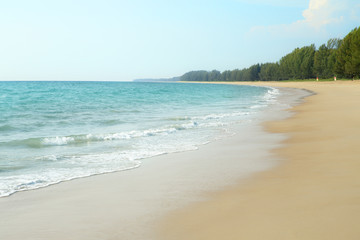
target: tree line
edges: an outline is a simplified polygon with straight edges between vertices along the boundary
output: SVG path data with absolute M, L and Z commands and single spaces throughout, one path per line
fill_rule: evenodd
M 342 39 L 335 38 L 331 39 L 325 44 L 322 44 L 317 50 L 314 44 L 300 48 L 297 48 L 290 53 L 281 58 L 278 62 L 272 63 L 255 64 L 247 68 L 241 69 L 229 70 L 222 72 L 216 70 L 210 71 L 191 71 L 181 76 L 181 81 L 277 81 L 293 79 L 311 79 L 315 78 L 324 79 L 335 77 L 342 78 L 356 78 L 360 77 L 360 28 L 355 28 Z

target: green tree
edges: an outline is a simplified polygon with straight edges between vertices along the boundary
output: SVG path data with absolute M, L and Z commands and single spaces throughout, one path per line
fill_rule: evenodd
M 208 81 L 220 81 L 221 79 L 221 73 L 219 71 L 215 70 L 214 70 L 209 73 L 208 74 Z
M 336 56 L 335 71 L 338 75 L 347 77 L 352 78 L 360 75 L 360 28 L 356 28 L 350 32 L 343 40 L 337 52 Z
M 221 80 L 224 81 L 231 81 L 230 78 L 231 71 L 227 70 L 221 73 Z
M 352 39 L 350 46 L 351 54 L 351 66 L 350 68 L 352 73 L 354 77 L 360 77 L 360 28 L 356 28 L 353 34 Z
M 330 49 L 324 44 L 320 46 L 320 48 L 316 52 L 314 56 L 314 72 L 317 77 L 322 78 L 327 78 L 331 76 L 331 70 L 327 67 L 329 67 L 328 63 L 330 54 Z
M 313 72 L 314 60 L 315 50 L 315 46 L 313 43 L 311 46 L 307 46 L 300 49 L 300 59 L 301 63 L 300 66 L 300 70 L 299 75 L 301 79 L 307 79 L 312 78 L 314 77 Z
M 279 66 L 279 64 L 277 63 L 266 63 L 261 65 L 260 74 L 259 72 L 259 77 L 261 81 L 275 81 L 280 79 Z
M 329 49 L 338 49 L 340 47 L 342 40 L 338 38 L 331 38 L 333 39 L 329 39 L 326 46 Z

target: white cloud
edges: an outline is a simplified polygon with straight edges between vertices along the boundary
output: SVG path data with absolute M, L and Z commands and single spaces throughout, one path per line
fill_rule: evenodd
M 252 28 L 248 34 L 248 36 L 265 35 L 275 35 L 281 37 L 281 36 L 302 37 L 306 35 L 326 32 L 327 26 L 332 26 L 336 24 L 341 24 L 345 22 L 350 18 L 354 19 L 359 16 L 358 11 L 354 11 L 354 7 L 360 9 L 356 7 L 358 5 L 357 0 L 310 0 L 309 3 L 308 8 L 303 11 L 302 14 L 303 18 L 296 21 L 292 23 L 287 24 L 264 26 L 256 26 Z
M 301 20 L 304 24 L 308 24 L 312 27 L 316 28 L 320 28 L 325 25 L 342 21 L 344 16 L 340 16 L 335 13 L 337 12 L 345 7 L 344 4 L 347 1 L 342 1 L 340 4 L 339 1 L 329 0 L 310 0 L 309 7 L 309 8 L 303 11 L 303 14 L 304 20 Z

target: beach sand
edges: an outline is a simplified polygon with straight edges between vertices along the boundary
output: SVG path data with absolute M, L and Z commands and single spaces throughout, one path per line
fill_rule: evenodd
M 302 88 L 311 90 L 319 94 L 307 98 L 305 103 L 294 108 L 295 115 L 283 121 L 289 114 L 284 111 L 274 111 L 274 115 L 268 114 L 266 118 L 274 121 L 265 124 L 266 133 L 261 126 L 245 125 L 238 129 L 239 134 L 201 146 L 198 150 L 160 156 L 144 160 L 142 166 L 138 169 L 74 180 L 36 190 L 17 193 L 9 197 L 0 198 L 0 239 L 13 240 L 51 239 L 55 240 L 142 239 L 198 239 L 359 239 L 360 202 L 359 159 L 360 113 L 358 106 L 360 95 L 360 82 L 339 82 L 333 83 L 247 83 L 279 87 Z M 287 89 L 287 93 L 297 94 L 295 90 Z
M 290 118 L 285 120 L 266 123 L 265 126 L 268 131 L 275 133 L 287 133 L 290 138 L 284 141 L 285 145 L 273 152 L 284 160 L 274 169 L 257 174 L 245 184 L 240 183 L 236 186 L 213 194 L 210 200 L 176 211 L 164 218 L 160 228 L 159 239 L 209 240 L 214 239 L 315 239 L 360 239 L 360 107 L 360 81 L 338 81 L 336 82 L 298 82 L 278 83 L 274 82 L 250 83 L 245 84 L 274 86 L 279 87 L 304 88 L 312 91 L 318 94 L 307 98 L 305 103 L 291 109 L 297 113 Z

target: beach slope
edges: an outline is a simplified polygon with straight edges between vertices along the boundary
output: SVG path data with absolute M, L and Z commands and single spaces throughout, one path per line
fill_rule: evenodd
M 300 82 L 278 83 L 243 83 L 241 84 L 264 85 L 278 87 L 304 88 L 313 91 L 317 94 L 307 98 L 304 103 L 291 110 L 297 113 L 291 118 L 266 124 L 266 129 L 271 132 L 278 133 L 287 133 L 289 138 L 281 148 L 274 151 L 284 160 L 278 167 L 269 171 L 256 174 L 252 180 L 213 195 L 211 200 L 199 203 L 178 211 L 165 218 L 160 228 L 160 239 L 194 239 L 198 240 L 225 239 L 345 239 L 360 239 L 360 144 L 360 81 L 338 82 Z

